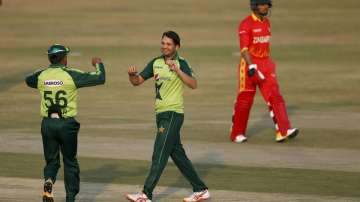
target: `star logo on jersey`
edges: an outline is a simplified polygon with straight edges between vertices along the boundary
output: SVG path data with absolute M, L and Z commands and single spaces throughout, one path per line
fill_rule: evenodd
M 163 83 L 160 84 L 156 83 L 155 83 L 156 99 L 162 100 L 162 98 L 160 94 L 160 88 L 161 88 Z
M 165 129 L 165 128 L 161 126 L 158 130 L 159 133 L 164 133 Z

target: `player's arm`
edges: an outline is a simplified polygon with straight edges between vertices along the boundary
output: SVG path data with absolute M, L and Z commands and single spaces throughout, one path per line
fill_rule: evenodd
M 243 51 L 242 49 L 241 56 L 245 61 L 248 65 L 249 65 L 253 64 L 251 58 L 249 51 L 246 49 L 244 49 Z
M 148 63 L 141 73 L 138 74 L 137 68 L 134 66 L 130 66 L 128 69 L 129 80 L 132 85 L 135 86 L 141 85 L 145 81 L 150 78 L 154 76 L 153 73 L 153 64 L 155 60 L 154 58 L 153 60 Z
M 92 86 L 101 85 L 105 83 L 105 67 L 100 58 L 93 58 L 92 60 L 92 64 L 95 69 L 95 71 L 91 72 L 84 72 L 79 70 L 71 69 L 68 71 L 71 76 L 72 77 L 77 88 L 88 87 Z
M 239 25 L 238 32 L 239 39 L 240 45 L 240 49 L 241 57 L 244 59 L 247 64 L 248 65 L 249 65 L 253 64 L 251 58 L 250 54 L 248 50 L 250 44 L 251 32 L 250 27 L 246 21 L 244 21 Z
M 242 22 L 239 27 L 238 34 L 239 34 L 240 48 L 241 57 L 244 59 L 247 64 L 249 68 L 249 72 L 248 73 L 250 77 L 254 76 L 256 72 L 257 72 L 261 80 L 262 79 L 263 81 L 264 77 L 263 74 L 257 69 L 257 65 L 253 63 L 250 55 L 248 47 L 249 47 L 251 38 L 251 31 L 250 27 L 246 22 Z
M 38 83 L 38 77 L 41 73 L 44 70 L 39 70 L 41 71 L 36 71 L 36 72 L 29 75 L 25 78 L 25 81 L 28 87 L 35 88 L 36 90 Z
M 166 62 L 168 64 L 170 69 L 176 73 L 180 78 L 188 87 L 192 89 L 196 89 L 197 87 L 197 81 L 193 74 L 192 70 L 188 64 L 185 60 L 179 60 L 180 66 L 180 67 L 177 66 L 175 61 L 171 60 Z
M 250 77 L 254 76 L 255 74 L 256 73 L 257 73 L 260 79 L 263 80 L 265 79 L 264 75 L 262 73 L 257 67 L 257 65 L 252 62 L 250 54 L 248 50 L 243 50 L 241 54 L 242 57 L 249 66 L 249 71 L 248 73 Z
M 129 80 L 132 85 L 135 86 L 142 85 L 140 84 L 144 83 L 145 79 L 141 76 L 138 74 L 137 69 L 135 66 L 130 66 L 128 69 Z
M 240 46 L 240 52 L 242 57 L 246 62 L 248 65 L 252 64 L 251 58 L 249 53 L 248 50 L 248 49 L 250 45 L 251 32 L 250 25 L 246 22 L 248 21 L 244 21 L 242 22 L 241 22 L 238 28 L 238 34 Z
M 193 77 L 186 73 L 180 69 L 179 69 L 177 73 L 180 78 L 188 87 L 192 89 L 196 89 L 197 87 L 197 82 L 196 78 Z

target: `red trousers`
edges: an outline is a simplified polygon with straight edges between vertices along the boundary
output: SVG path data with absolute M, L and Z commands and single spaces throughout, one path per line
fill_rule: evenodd
M 280 92 L 280 91 L 276 76 L 276 66 L 271 59 L 257 59 L 253 58 L 253 63 L 257 64 L 257 67 L 266 78 L 262 81 L 257 74 L 251 77 L 248 76 L 248 66 L 242 58 L 238 69 L 239 81 L 239 89 L 237 98 L 234 106 L 233 123 L 230 137 L 233 141 L 237 135 L 241 134 L 246 135 L 246 131 L 247 127 L 250 110 L 252 106 L 257 87 L 260 89 L 261 93 L 269 108 L 270 115 L 273 120 L 275 125 L 276 131 L 281 133 L 283 136 L 287 135 L 287 130 L 291 127 L 288 119 L 285 102 Z

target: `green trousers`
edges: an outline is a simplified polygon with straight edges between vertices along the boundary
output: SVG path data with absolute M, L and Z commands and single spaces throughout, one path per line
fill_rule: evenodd
M 80 124 L 73 118 L 60 119 L 44 118 L 42 121 L 41 130 L 43 145 L 44 153 L 46 164 L 44 168 L 44 176 L 45 180 L 50 179 L 55 183 L 57 174 L 60 167 L 60 151 L 63 157 L 64 169 L 64 178 L 66 194 L 66 202 L 75 202 L 75 197 L 79 191 L 79 184 L 80 180 L 79 175 L 79 165 L 76 157 L 77 155 L 77 143 L 78 133 L 80 128 Z
M 149 199 L 152 199 L 152 194 L 155 187 L 158 182 L 161 175 L 168 161 L 169 157 L 171 157 L 176 166 L 185 177 L 189 181 L 193 188 L 193 191 L 200 191 L 208 188 L 206 186 L 202 181 L 195 170 L 191 162 L 186 155 L 185 151 L 181 143 L 180 134 L 180 130 L 182 126 L 184 119 L 184 114 L 169 111 L 157 114 L 156 116 L 157 130 L 158 130 L 154 146 L 151 168 L 147 178 L 144 185 L 143 192 L 147 195 Z

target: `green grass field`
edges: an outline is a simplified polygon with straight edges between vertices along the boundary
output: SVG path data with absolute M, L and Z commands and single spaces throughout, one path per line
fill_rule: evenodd
M 24 77 L 35 70 L 47 66 L 46 49 L 53 43 L 62 43 L 70 46 L 72 53 L 69 57 L 69 65 L 87 71 L 91 70 L 90 60 L 92 56 L 102 57 L 107 69 L 107 80 L 105 86 L 80 90 L 78 121 L 83 125 L 79 136 L 92 138 L 95 143 L 98 137 L 133 140 L 152 140 L 155 132 L 153 101 L 154 95 L 153 82 L 149 81 L 142 87 L 134 88 L 128 83 L 127 70 L 128 65 L 137 65 L 140 69 L 151 59 L 160 54 L 159 45 L 162 32 L 172 29 L 178 32 L 182 38 L 181 55 L 188 59 L 197 75 L 199 87 L 196 91 L 187 90 L 185 94 L 186 118 L 182 135 L 185 142 L 205 145 L 212 143 L 228 143 L 233 104 L 236 94 L 236 66 L 239 60 L 237 29 L 239 21 L 249 14 L 248 1 L 226 0 L 222 1 L 188 0 L 173 2 L 161 0 L 155 1 L 136 0 L 130 1 L 105 0 L 101 1 L 73 1 L 65 0 L 60 2 L 44 1 L 4 0 L 0 12 L 0 57 L 2 74 L 0 80 L 0 177 L 40 178 L 42 165 L 41 152 L 29 153 L 24 145 L 22 152 L 10 153 L 5 146 L 9 137 L 18 137 L 16 144 L 26 140 L 40 140 L 39 93 L 25 86 Z M 271 14 L 272 26 L 272 55 L 276 63 L 282 92 L 287 103 L 289 115 L 293 125 L 302 129 L 298 139 L 280 145 L 274 142 L 274 130 L 265 104 L 259 92 L 252 110 L 248 134 L 250 138 L 247 146 L 289 149 L 310 149 L 322 151 L 351 151 L 360 154 L 360 95 L 357 90 L 360 83 L 360 42 L 358 38 L 360 30 L 358 15 L 359 0 L 330 1 L 322 0 L 297 0 L 293 1 L 277 0 Z M 306 163 L 301 167 L 276 168 L 214 164 L 200 164 L 194 161 L 212 189 L 251 192 L 297 194 L 325 196 L 355 197 L 359 200 L 360 170 L 347 171 L 339 169 L 335 171 L 306 169 Z M 112 153 L 105 159 L 80 155 L 83 180 L 89 182 L 141 185 L 146 174 L 149 160 L 132 160 L 133 154 L 129 154 L 129 158 L 113 160 Z M 173 166 L 169 166 L 160 182 L 162 186 L 189 187 Z M 304 156 L 293 156 L 301 163 Z M 241 155 L 242 145 L 238 145 L 240 153 L 232 155 Z M 331 162 L 332 156 L 324 158 Z M 103 148 L 94 148 L 94 152 Z

